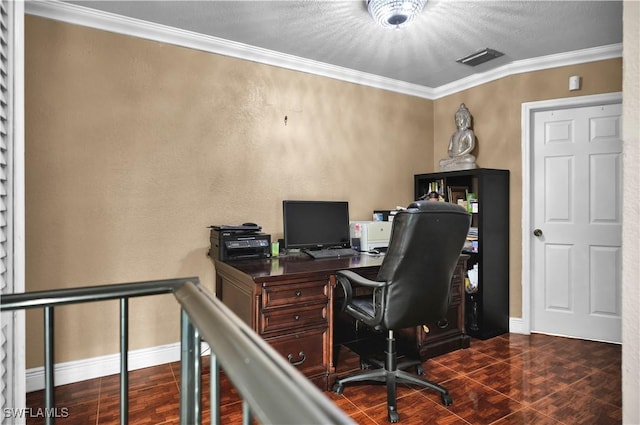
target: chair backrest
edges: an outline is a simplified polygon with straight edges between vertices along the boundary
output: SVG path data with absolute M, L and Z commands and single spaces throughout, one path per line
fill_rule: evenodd
M 406 210 L 397 213 L 393 220 L 392 230 L 388 249 L 376 280 L 388 282 L 380 295 L 380 307 L 384 309 L 382 325 L 388 329 L 396 329 L 420 325 L 442 319 L 446 316 L 450 298 L 451 280 L 468 232 L 471 216 L 464 208 L 450 203 L 427 201 L 413 202 Z

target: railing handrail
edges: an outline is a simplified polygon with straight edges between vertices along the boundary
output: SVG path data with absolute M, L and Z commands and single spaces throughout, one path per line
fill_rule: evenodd
M 155 295 L 174 292 L 175 289 L 189 281 L 199 283 L 199 277 L 190 277 L 188 278 L 180 278 L 117 284 L 108 284 L 84 287 L 77 287 L 9 294 L 3 294 L 0 298 L 0 310 L 4 311 L 70 304 L 88 302 L 101 301 L 142 296 Z
M 217 379 L 218 363 L 245 401 L 252 414 L 265 424 L 354 424 L 354 422 L 298 371 L 212 294 L 202 288 L 197 277 L 150 281 L 60 289 L 1 295 L 0 300 L 0 311 L 36 308 L 45 308 L 45 325 L 53 332 L 53 307 L 68 304 L 121 299 L 121 318 L 126 326 L 127 299 L 133 297 L 173 293 L 182 308 L 182 319 L 197 337 L 185 349 L 185 337 L 182 337 L 181 375 L 191 374 L 191 380 L 181 380 L 181 424 L 200 421 L 199 361 L 194 359 L 200 352 L 194 353 L 194 347 L 199 347 L 200 336 L 209 344 L 211 351 L 211 380 Z M 126 354 L 127 347 L 126 336 L 121 337 L 121 385 L 128 386 Z M 49 341 L 50 346 L 45 356 L 46 379 L 53 387 L 53 342 Z M 45 387 L 45 399 L 48 404 L 54 405 L 53 389 Z M 121 423 L 128 422 L 125 408 L 121 414 Z M 182 387 L 191 384 L 198 388 L 194 391 Z M 128 393 L 121 387 L 121 397 Z M 129 405 L 121 400 L 121 408 Z M 212 409 L 212 423 L 216 423 L 214 418 Z M 183 404 L 198 404 L 192 407 Z

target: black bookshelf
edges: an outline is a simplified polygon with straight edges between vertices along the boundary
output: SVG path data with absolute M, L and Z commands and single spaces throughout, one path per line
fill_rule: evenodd
M 473 169 L 456 171 L 419 174 L 414 176 L 415 199 L 419 199 L 428 193 L 437 182 L 439 191 L 446 201 L 457 202 L 449 199 L 450 189 L 455 188 L 454 194 L 466 191 L 474 193 L 478 201 L 477 211 L 472 214 L 472 226 L 478 229 L 477 251 L 464 251 L 470 255 L 466 269 L 471 270 L 476 263 L 479 269 L 477 293 L 466 293 L 465 312 L 465 327 L 468 335 L 481 339 L 486 339 L 509 332 L 509 171 L 494 169 Z

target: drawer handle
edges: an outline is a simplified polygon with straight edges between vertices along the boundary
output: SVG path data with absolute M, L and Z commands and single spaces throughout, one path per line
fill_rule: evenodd
M 295 292 L 295 296 L 298 297 L 302 296 L 301 295 L 301 291 L 299 290 L 298 290 Z
M 300 316 L 296 314 L 295 316 L 294 314 L 294 320 L 297 321 L 300 319 Z
M 449 323 L 448 320 L 444 319 L 437 321 L 437 325 L 440 329 L 444 329 L 448 327 Z
M 293 356 L 292 354 L 288 354 L 287 358 L 288 358 L 289 363 L 293 365 L 294 366 L 298 366 L 302 364 L 306 359 L 305 353 L 302 351 L 300 351 L 298 357 L 299 355 L 300 360 L 298 361 L 293 362 Z

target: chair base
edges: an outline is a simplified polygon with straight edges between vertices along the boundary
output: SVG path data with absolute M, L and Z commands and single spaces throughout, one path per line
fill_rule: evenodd
M 342 394 L 344 385 L 348 383 L 367 381 L 381 382 L 386 383 L 387 389 L 387 400 L 388 418 L 389 422 L 394 423 L 399 422 L 399 416 L 397 412 L 397 403 L 396 388 L 398 383 L 412 384 L 432 389 L 440 392 L 442 401 L 445 406 L 452 405 L 452 399 L 447 389 L 437 384 L 399 369 L 391 371 L 385 368 L 381 368 L 357 373 L 337 380 L 331 389 L 336 393 Z M 412 362 L 405 366 L 410 366 L 416 362 Z
M 417 366 L 418 373 L 422 374 L 422 368 L 420 362 L 416 361 L 409 361 L 398 364 L 396 354 L 396 342 L 393 330 L 388 330 L 388 335 L 386 340 L 387 346 L 385 353 L 385 361 L 382 362 L 376 359 L 372 359 L 365 361 L 361 360 L 361 367 L 365 367 L 369 362 L 382 368 L 359 372 L 337 380 L 331 389 L 338 394 L 342 394 L 343 388 L 345 384 L 354 382 L 371 381 L 386 383 L 387 391 L 387 402 L 388 418 L 389 422 L 395 423 L 399 421 L 399 416 L 397 412 L 397 383 L 412 384 L 432 389 L 440 392 L 443 404 L 446 406 L 452 405 L 452 399 L 447 389 L 435 383 L 411 374 L 403 370 L 408 367 Z

